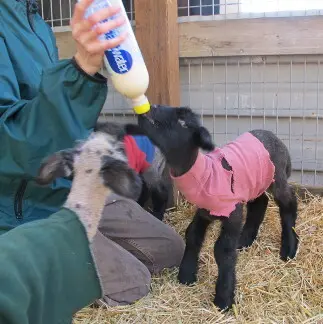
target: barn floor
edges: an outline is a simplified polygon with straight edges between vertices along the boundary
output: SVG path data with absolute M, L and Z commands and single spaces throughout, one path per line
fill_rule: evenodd
M 180 286 L 176 281 L 177 270 L 165 271 L 161 276 L 154 278 L 150 295 L 131 306 L 111 308 L 107 310 L 87 308 L 78 313 L 75 318 L 74 324 L 119 323 L 179 324 L 214 323 L 313 323 L 323 324 L 323 199 L 309 195 L 304 200 L 299 202 L 299 215 L 296 230 L 300 237 L 300 249 L 296 260 L 285 263 L 279 260 L 280 237 L 280 224 L 277 207 L 271 202 L 263 225 L 257 240 L 251 248 L 239 254 L 237 270 L 237 304 L 232 310 L 225 314 L 220 313 L 212 304 L 212 300 L 217 272 L 213 255 L 213 244 L 218 232 L 218 224 L 214 225 L 210 231 L 202 251 L 200 262 L 199 282 L 195 287 Z M 172 212 L 167 216 L 167 222 L 174 226 L 179 233 L 183 235 L 186 228 L 190 221 L 195 209 L 185 203 L 178 211 Z

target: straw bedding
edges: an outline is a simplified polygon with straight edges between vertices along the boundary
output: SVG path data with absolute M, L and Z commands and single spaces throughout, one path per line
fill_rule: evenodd
M 153 278 L 151 293 L 146 297 L 131 306 L 114 307 L 109 309 L 86 308 L 75 315 L 74 324 L 119 323 L 179 324 L 212 323 L 314 323 L 323 324 L 323 199 L 319 197 L 308 195 L 299 204 L 299 213 L 296 230 L 300 237 L 300 248 L 296 259 L 285 263 L 279 259 L 280 237 L 281 230 L 278 209 L 272 200 L 269 205 L 264 223 L 261 228 L 259 236 L 251 248 L 239 253 L 237 268 L 237 281 L 236 306 L 227 313 L 223 314 L 216 309 L 212 303 L 212 296 L 214 292 L 217 269 L 214 261 L 213 250 L 213 245 L 219 231 L 219 221 L 215 223 L 209 231 L 200 258 L 199 282 L 193 287 L 182 286 L 176 282 L 177 269 L 164 271 L 161 275 Z M 166 219 L 183 236 L 196 208 L 184 202 L 177 210 L 169 212 Z

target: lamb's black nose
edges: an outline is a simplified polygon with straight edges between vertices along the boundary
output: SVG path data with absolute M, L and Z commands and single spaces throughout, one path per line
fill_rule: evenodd
M 142 114 L 142 116 L 148 118 L 148 119 L 150 118 L 152 114 L 152 110 L 153 110 L 158 106 L 154 105 L 151 105 L 150 109 L 146 113 Z
M 153 117 L 154 115 L 152 111 L 154 109 L 153 105 L 150 110 L 147 112 L 138 116 L 138 121 L 140 125 L 140 122 L 144 122 L 145 120 L 149 122 L 149 123 L 154 125 L 154 121 Z

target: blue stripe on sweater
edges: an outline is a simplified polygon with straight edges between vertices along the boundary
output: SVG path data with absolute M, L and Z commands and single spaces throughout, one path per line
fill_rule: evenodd
M 153 161 L 155 154 L 155 147 L 149 139 L 148 137 L 139 135 L 137 136 L 133 136 L 134 140 L 135 140 L 137 145 L 141 151 L 142 151 L 146 154 L 146 158 L 147 162 L 151 164 Z

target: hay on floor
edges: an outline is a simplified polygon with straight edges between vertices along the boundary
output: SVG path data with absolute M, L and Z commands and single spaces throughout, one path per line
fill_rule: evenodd
M 296 230 L 300 237 L 300 248 L 296 259 L 285 263 L 279 259 L 280 239 L 281 232 L 280 221 L 276 205 L 271 201 L 262 227 L 258 238 L 251 248 L 239 253 L 237 269 L 237 288 L 236 297 L 237 305 L 227 313 L 223 314 L 216 309 L 212 303 L 212 296 L 214 292 L 217 269 L 214 261 L 213 246 L 219 230 L 218 221 L 210 229 L 201 254 L 199 277 L 198 283 L 192 287 L 188 287 L 178 284 L 176 280 L 177 270 L 168 270 L 153 279 L 151 293 L 146 297 L 131 306 L 115 307 L 108 309 L 99 309 L 87 308 L 79 312 L 75 317 L 74 324 L 131 323 L 167 324 L 222 323 L 323 323 L 323 199 L 309 195 L 304 200 L 299 202 L 299 213 Z M 186 203 L 167 215 L 167 222 L 173 226 L 182 236 L 192 218 L 195 208 Z

